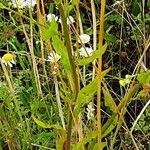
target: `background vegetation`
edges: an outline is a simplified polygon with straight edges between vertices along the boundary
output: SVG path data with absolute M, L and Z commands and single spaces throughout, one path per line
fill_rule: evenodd
M 58 150 L 97 150 L 102 149 L 113 150 L 139 150 L 150 149 L 150 69 L 150 0 L 129 0 L 125 1 L 95 0 L 74 0 L 70 1 L 66 0 L 41 0 L 31 1 L 19 1 L 0 0 L 0 60 L 1 64 L 0 71 L 0 149 L 5 150 L 45 150 L 43 149 Z M 53 17 L 48 18 L 47 14 L 53 14 Z M 4 54 L 11 54 L 9 56 Z

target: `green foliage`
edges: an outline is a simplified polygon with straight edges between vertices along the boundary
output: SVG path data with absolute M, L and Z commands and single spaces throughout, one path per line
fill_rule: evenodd
M 58 34 L 58 26 L 55 20 L 53 18 L 52 21 L 45 26 L 47 27 L 42 27 L 42 32 L 44 41 L 45 40 L 47 40 L 53 37 L 53 36 L 57 36 Z
M 96 89 L 98 82 L 98 78 L 96 77 L 93 81 L 83 88 L 82 88 L 78 94 L 78 95 L 74 111 L 74 115 L 77 117 L 79 114 L 81 110 L 80 111 L 81 107 L 82 107 L 86 104 L 90 102 L 94 97 L 95 94 L 97 90 L 97 87 Z
M 71 67 L 68 55 L 67 50 L 62 40 L 57 36 L 53 36 L 52 39 L 52 43 L 55 50 L 61 57 L 62 63 L 64 67 L 64 69 L 67 71 L 65 72 L 70 72 L 71 71 Z
M 103 57 L 102 56 L 105 52 L 107 48 L 107 44 L 105 44 L 101 49 L 94 51 L 94 54 L 93 52 L 92 56 L 86 58 L 80 59 L 79 60 L 79 65 L 86 65 L 94 61 L 95 59 L 99 58 Z
M 136 131 L 142 131 L 146 134 L 147 133 L 149 133 L 150 129 L 150 106 L 146 108 L 148 109 L 145 110 L 145 113 L 142 114 L 139 120 L 134 129 Z
M 120 85 L 124 87 L 125 86 L 131 82 L 132 76 L 131 75 L 127 75 L 126 74 L 125 79 L 122 79 L 119 81 Z
M 110 108 L 110 109 L 113 113 L 117 113 L 118 112 L 117 107 L 111 95 L 112 94 L 110 94 L 108 89 L 103 88 L 104 97 L 105 105 L 106 106 Z
M 150 83 L 150 70 L 145 71 L 147 72 L 143 72 L 139 74 L 138 73 L 137 80 L 138 80 L 140 84 L 144 85 L 146 83 Z
M 114 22 L 118 23 L 116 24 L 121 24 L 122 18 L 120 15 L 114 14 L 112 14 L 107 17 L 107 21 Z
M 134 0 L 132 3 L 132 11 L 133 15 L 137 16 L 141 11 L 140 5 L 138 1 L 136 0 Z
M 44 1 L 44 5 L 37 6 L 31 9 L 31 7 L 19 8 L 14 8 L 13 2 L 5 1 L 0 1 L 0 59 L 6 53 L 10 53 L 14 55 L 14 61 L 17 63 L 11 68 L 3 62 L 6 70 L 6 74 L 1 66 L 0 69 L 0 149 L 24 150 L 29 149 L 37 149 L 41 150 L 46 149 L 53 149 L 62 150 L 66 145 L 69 135 L 71 139 L 71 149 L 76 150 L 82 149 L 89 150 L 97 150 L 99 145 L 97 141 L 99 132 L 97 130 L 97 113 L 96 109 L 101 110 L 102 132 L 102 148 L 106 147 L 109 149 L 134 149 L 133 147 L 141 142 L 136 135 L 144 133 L 144 138 L 148 135 L 150 128 L 150 117 L 149 107 L 141 116 L 135 127 L 135 133 L 133 132 L 134 141 L 126 131 L 122 130 L 121 124 L 124 128 L 123 119 L 127 125 L 133 123 L 132 118 L 129 123 L 125 114 L 131 105 L 133 115 L 128 111 L 134 120 L 137 116 L 137 110 L 141 110 L 146 101 L 139 101 L 143 105 L 138 105 L 139 99 L 149 99 L 150 94 L 149 90 L 150 76 L 150 70 L 143 72 L 139 71 L 140 66 L 137 67 L 137 74 L 127 75 L 132 74 L 138 60 L 141 56 L 143 47 L 145 48 L 149 42 L 149 25 L 150 21 L 149 12 L 150 0 L 145 1 L 144 11 L 141 0 L 134 0 L 129 2 L 115 1 L 107 2 L 104 29 L 104 43 L 103 47 L 99 49 L 98 38 L 100 11 L 100 5 L 98 0 L 81 2 L 77 0 L 68 1 L 56 0 L 53 2 Z M 100 82 L 97 77 L 98 63 L 97 59 L 102 59 L 102 83 L 101 108 L 97 108 L 96 99 L 97 87 Z M 91 56 L 84 58 L 76 55 L 81 47 L 90 47 L 96 49 Z M 79 43 L 77 38 L 81 33 L 85 33 L 91 36 L 90 41 L 84 44 Z M 53 50 L 62 57 L 58 62 L 52 63 L 47 57 Z M 75 22 L 64 27 L 60 22 L 61 16 L 65 21 L 69 15 L 73 15 Z M 93 103 L 93 119 L 87 121 L 87 104 L 92 101 Z M 47 22 L 47 12 L 55 14 L 58 18 L 57 22 L 53 17 L 52 21 Z M 65 125 L 66 129 L 61 128 L 60 107 L 62 108 Z M 14 92 L 10 91 L 7 81 L 9 77 Z M 42 94 L 38 95 L 37 84 L 42 90 Z M 124 143 L 132 145 L 132 148 L 126 147 Z M 61 11 L 56 9 L 56 5 L 62 9 Z M 122 52 L 126 52 L 127 56 L 122 56 Z M 136 105 L 130 103 L 133 99 Z M 127 141 L 120 141 L 119 137 Z M 95 9 L 91 7 L 94 2 Z M 145 53 L 145 58 L 150 58 Z M 61 101 L 58 105 L 58 97 Z M 70 125 L 71 130 L 67 129 Z M 58 88 L 55 87 L 58 82 Z M 96 45 L 93 44 L 95 39 Z M 67 86 L 69 82 L 71 86 Z M 144 65 L 149 67 L 148 64 Z M 134 82 L 131 81 L 135 78 Z
M 102 129 L 102 136 L 104 137 L 108 135 L 110 133 L 111 133 L 114 128 L 115 128 L 118 121 L 118 116 L 115 114 L 113 114 L 107 121 L 103 126 Z

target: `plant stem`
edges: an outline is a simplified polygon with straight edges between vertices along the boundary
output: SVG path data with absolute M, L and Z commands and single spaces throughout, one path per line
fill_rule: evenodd
M 101 107 L 101 90 L 102 74 L 102 57 L 100 57 L 98 61 L 98 79 L 99 83 L 98 81 L 97 94 L 97 120 L 98 136 L 98 150 L 102 150 L 102 131 L 101 116 L 101 109 L 100 111 Z M 100 49 L 103 45 L 103 41 L 104 27 L 104 22 L 105 6 L 105 0 L 101 0 L 101 4 L 100 17 L 100 24 L 99 39 L 99 47 Z
M 59 91 L 58 84 L 57 77 L 54 77 L 55 89 L 56 94 L 56 98 L 58 106 L 60 119 L 61 119 L 62 125 L 65 131 L 65 124 L 63 112 L 60 99 Z
M 73 62 L 72 49 L 71 40 L 69 34 L 69 26 L 67 24 L 67 15 L 63 7 L 63 4 L 61 3 L 57 3 L 60 14 L 62 23 L 63 30 L 64 40 L 66 46 L 69 59 L 69 60 L 71 67 L 71 72 L 66 74 L 68 74 L 68 77 L 72 91 L 73 97 L 73 102 L 75 102 L 77 98 L 77 95 L 79 90 L 79 86 L 78 77 L 74 61 Z M 67 133 L 67 138 L 66 145 L 67 150 L 70 150 L 71 143 L 71 139 L 72 123 L 73 118 L 71 112 L 74 109 L 74 107 L 75 106 L 71 105 L 71 109 L 73 109 L 70 111 L 69 112 L 68 124 Z
M 7 70 L 4 64 L 3 63 L 1 57 L 0 59 L 1 65 L 4 72 L 4 74 L 6 78 L 7 84 L 8 82 L 9 89 L 11 93 L 14 93 L 13 85 L 12 84 Z
M 95 51 L 96 50 L 97 42 L 97 37 L 96 24 L 96 15 L 95 11 L 96 13 L 95 8 L 94 0 L 91 0 L 91 4 L 92 16 L 93 30 L 93 50 Z M 95 67 L 96 59 L 93 63 L 93 67 L 92 80 L 94 80 L 95 76 L 95 71 L 96 73 Z
M 26 31 L 25 26 L 24 26 L 22 18 L 20 18 L 21 23 L 22 25 L 23 31 L 25 35 L 25 37 L 27 41 L 27 42 L 30 52 L 32 60 L 33 70 L 36 84 L 37 92 L 38 96 L 42 96 L 43 95 L 42 92 L 40 80 L 37 66 L 35 57 L 33 47 L 33 33 L 32 29 L 33 31 L 32 26 L 33 28 L 32 21 L 31 13 L 29 10 L 30 13 L 31 21 L 30 19 L 30 33 L 31 39 L 29 39 L 29 38 Z

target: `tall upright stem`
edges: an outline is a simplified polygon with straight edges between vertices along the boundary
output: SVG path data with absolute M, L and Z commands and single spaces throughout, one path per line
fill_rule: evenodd
M 102 133 L 101 126 L 102 128 L 101 119 L 101 109 L 100 111 L 101 107 L 101 90 L 102 74 L 102 57 L 100 57 L 98 61 L 98 77 L 99 81 L 97 87 L 98 85 L 97 90 L 97 120 L 98 136 L 98 150 L 102 150 Z M 103 41 L 104 27 L 104 22 L 105 6 L 105 0 L 101 0 L 101 4 L 100 17 L 100 24 L 99 39 L 99 47 L 100 49 L 103 45 Z
M 73 101 L 75 102 L 77 98 L 77 95 L 79 90 L 79 86 L 78 77 L 75 64 L 73 60 L 72 49 L 71 40 L 69 34 L 69 25 L 67 25 L 67 15 L 65 11 L 62 3 L 60 3 L 59 2 L 58 7 L 60 14 L 62 23 L 63 31 L 64 41 L 66 46 L 69 59 L 69 62 L 71 67 L 71 71 L 72 72 L 68 73 L 68 76 L 69 80 L 72 91 L 73 97 Z M 64 149 L 69 150 L 70 150 L 71 142 L 71 136 L 72 126 L 72 122 L 73 118 L 71 112 L 73 110 L 74 106 L 72 104 L 70 108 L 73 109 L 69 111 L 68 126 L 67 131 L 67 135 L 66 148 Z

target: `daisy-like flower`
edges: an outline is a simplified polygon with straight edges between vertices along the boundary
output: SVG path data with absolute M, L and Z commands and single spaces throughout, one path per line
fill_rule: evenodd
M 48 61 L 50 61 L 51 63 L 58 62 L 56 61 L 60 60 L 61 56 L 57 54 L 57 53 L 53 51 L 53 53 L 52 51 L 48 57 Z
M 79 52 L 80 56 L 87 57 L 91 56 L 93 53 L 93 49 L 89 47 L 81 47 L 79 50 Z
M 69 25 L 74 23 L 75 21 L 73 17 L 71 16 L 70 15 L 67 19 L 67 24 Z M 61 18 L 60 18 L 58 22 L 62 23 Z
M 54 15 L 56 14 L 49 13 L 47 16 L 47 21 L 51 22 L 53 18 L 56 22 L 58 20 L 58 16 Z
M 94 114 L 95 108 L 94 110 L 93 104 L 94 103 L 90 102 L 87 107 L 86 109 L 87 111 L 87 119 L 90 120 L 94 118 Z
M 8 64 L 11 68 L 12 67 L 14 66 L 11 64 L 16 64 L 14 60 L 14 58 L 12 54 L 8 53 L 6 54 L 4 54 L 2 58 L 2 62 L 7 66 Z
M 90 40 L 90 36 L 86 34 L 81 34 L 79 37 L 78 41 L 79 43 L 83 43 L 84 44 L 89 42 Z
M 26 7 L 34 7 L 36 4 L 36 0 L 12 0 L 13 7 L 16 8 L 22 9 Z

